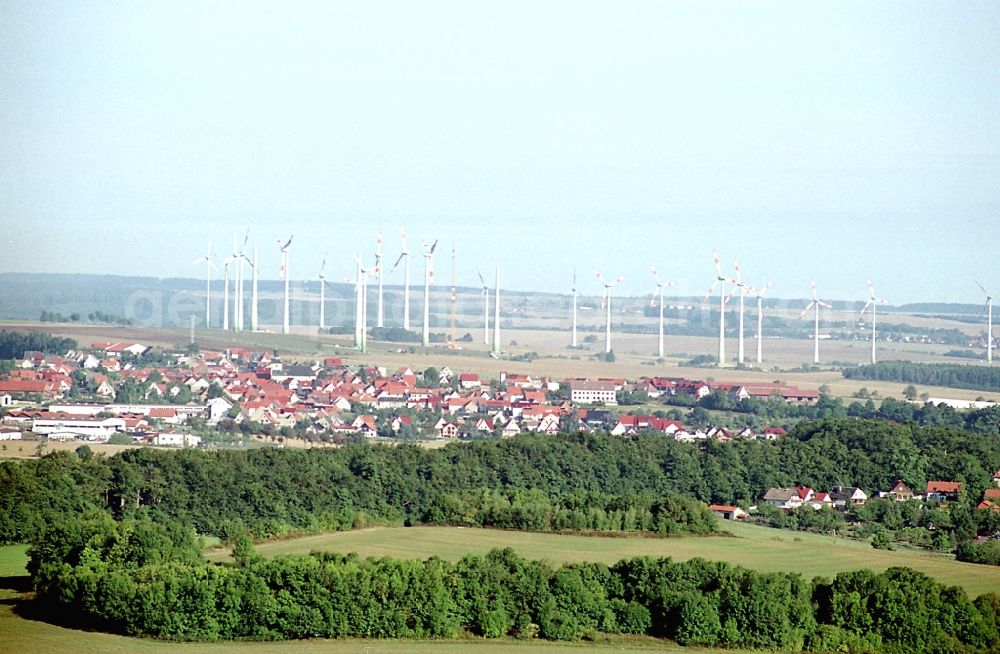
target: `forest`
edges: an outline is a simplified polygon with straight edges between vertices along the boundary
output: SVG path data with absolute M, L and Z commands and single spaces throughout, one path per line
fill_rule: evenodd
M 350 445 L 334 449 L 180 450 L 134 449 L 105 459 L 85 451 L 52 453 L 38 460 L 0 462 L 0 542 L 24 542 L 39 534 L 43 526 L 90 509 L 102 510 L 119 519 L 147 517 L 157 521 L 178 521 L 202 533 L 227 539 L 246 531 L 259 538 L 297 532 L 347 529 L 369 523 L 470 525 L 539 530 L 610 530 L 705 533 L 715 527 L 705 503 L 755 504 L 769 487 L 785 487 L 800 483 L 825 491 L 837 485 L 859 486 L 872 496 L 902 479 L 913 489 L 923 489 L 928 480 L 962 481 L 962 500 L 949 509 L 950 521 L 941 524 L 955 545 L 990 527 L 973 508 L 1000 464 L 1000 440 L 987 424 L 981 432 L 948 427 L 847 419 L 801 422 L 784 438 L 769 442 L 739 439 L 731 443 L 708 442 L 701 447 L 654 435 L 621 438 L 604 435 L 521 436 L 508 440 L 456 443 L 434 451 L 410 445 Z
M 1000 597 L 990 592 L 972 601 L 961 589 L 943 585 L 918 572 L 903 568 L 839 573 L 835 578 L 806 580 L 793 573 L 761 573 L 720 562 L 639 557 L 612 564 L 580 563 L 558 567 L 522 558 L 509 549 L 464 557 L 455 564 L 436 558 L 426 560 L 362 559 L 352 554 L 319 553 L 263 559 L 245 536 L 238 539 L 232 564 L 205 563 L 192 533 L 176 524 L 127 520 L 118 522 L 101 512 L 72 518 L 43 530 L 29 551 L 29 565 L 39 604 L 68 624 L 127 634 L 182 640 L 256 639 L 261 640 L 351 637 L 400 638 L 454 638 L 462 631 L 485 637 L 543 638 L 552 640 L 593 639 L 597 633 L 641 633 L 670 638 L 681 644 L 816 652 L 957 653 L 993 650 L 1000 645 Z
M 39 351 L 45 353 L 63 355 L 69 350 L 75 349 L 79 346 L 74 339 L 55 337 L 51 335 L 37 332 L 9 332 L 3 329 L 0 333 L 0 360 L 9 360 L 22 357 L 26 351 Z
M 996 392 L 1000 390 L 1000 368 L 957 364 L 936 364 L 916 363 L 908 361 L 886 361 L 844 369 L 842 373 L 845 378 L 852 379 L 888 381 Z

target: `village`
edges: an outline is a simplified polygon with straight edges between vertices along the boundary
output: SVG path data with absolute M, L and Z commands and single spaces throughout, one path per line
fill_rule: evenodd
M 780 427 L 733 430 L 717 427 L 685 427 L 680 420 L 653 415 L 627 415 L 618 411 L 622 395 L 640 394 L 649 404 L 684 395 L 696 401 L 722 391 L 735 401 L 751 397 L 779 397 L 791 403 L 816 403 L 820 393 L 775 383 L 755 385 L 658 377 L 629 381 L 623 378 L 560 379 L 501 372 L 498 379 L 483 379 L 475 373 L 431 368 L 424 370 L 347 366 L 339 358 L 325 358 L 309 364 L 284 362 L 272 353 L 236 348 L 223 351 L 152 353 L 152 348 L 138 343 L 94 343 L 90 348 L 57 355 L 28 351 L 0 381 L 0 408 L 5 409 L 3 438 L 12 439 L 22 434 L 44 436 L 50 439 L 106 442 L 116 435 L 129 434 L 134 442 L 155 445 L 197 446 L 202 438 L 182 431 L 194 420 L 213 428 L 256 423 L 266 436 L 296 431 L 312 441 L 321 442 L 352 436 L 375 439 L 442 439 L 513 436 L 525 432 L 551 434 L 563 431 L 607 432 L 618 437 L 653 431 L 686 442 L 740 438 L 776 439 L 786 432 Z
M 28 351 L 0 381 L 0 441 L 38 440 L 178 447 L 232 446 L 234 434 L 245 444 L 283 446 L 293 436 L 313 447 L 359 441 L 444 443 L 458 439 L 509 438 L 522 433 L 554 434 L 562 432 L 605 433 L 622 438 L 648 432 L 686 443 L 727 442 L 736 439 L 777 440 L 787 434 L 781 426 L 733 429 L 715 426 L 686 426 L 676 412 L 624 413 L 620 400 L 638 395 L 644 398 L 643 409 L 684 396 L 696 402 L 718 392 L 735 402 L 751 398 L 778 398 L 790 404 L 816 404 L 821 393 L 775 382 L 750 384 L 674 377 L 561 379 L 501 372 L 497 379 L 485 379 L 474 373 L 441 368 L 388 370 L 379 366 L 348 366 L 332 356 L 308 363 L 285 361 L 273 352 L 234 348 L 223 351 L 182 350 L 161 352 L 140 343 L 100 342 L 59 355 Z M 900 481 L 886 490 L 839 486 L 822 492 L 805 486 L 768 489 L 759 502 L 790 513 L 804 507 L 845 510 L 864 505 L 871 495 L 902 501 L 919 500 L 941 504 L 957 500 L 962 483 L 945 480 L 929 481 L 921 494 Z M 1000 510 L 1000 470 L 979 505 L 980 509 Z M 724 519 L 746 519 L 749 513 L 736 505 L 711 505 L 711 509 Z

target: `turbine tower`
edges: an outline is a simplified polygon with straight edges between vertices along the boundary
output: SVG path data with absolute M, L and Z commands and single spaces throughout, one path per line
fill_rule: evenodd
M 376 326 L 380 328 L 384 327 L 383 283 L 382 248 L 383 239 L 381 230 L 379 230 L 376 241 L 375 264 L 375 269 L 377 273 L 378 288 L 377 289 L 377 322 Z
M 603 298 L 606 304 L 606 335 L 605 354 L 610 353 L 611 349 L 611 296 L 610 289 L 625 279 L 621 276 L 618 276 L 608 283 L 599 271 L 594 270 L 595 275 L 604 287 L 604 293 Z
M 656 284 L 656 288 L 651 296 L 650 307 L 655 304 L 657 293 L 659 294 L 659 315 L 658 338 L 658 347 L 657 352 L 658 358 L 663 358 L 664 354 L 664 288 L 668 288 L 674 286 L 674 282 L 670 281 L 665 282 L 661 282 L 657 274 L 655 266 L 651 266 L 651 273 Z
M 325 253 L 319 271 L 318 278 L 320 282 L 320 295 L 319 318 L 319 329 L 321 330 L 325 329 L 325 294 L 326 278 L 324 272 L 327 253 Z
M 738 334 L 738 344 L 737 363 L 741 365 L 744 363 L 744 291 L 746 286 L 742 281 L 740 268 L 738 260 L 734 258 L 735 279 L 729 280 L 734 289 L 730 294 L 730 298 L 736 289 L 739 288 Z
M 241 258 L 245 260 L 251 269 L 252 282 L 251 295 L 250 317 L 251 331 L 257 331 L 258 321 L 257 304 L 258 306 L 258 260 L 257 248 L 255 244 L 252 259 L 245 254 L 245 252 L 241 252 Z
M 252 268 L 251 314 L 251 331 L 255 332 L 258 331 L 258 293 L 259 261 L 257 245 L 255 244 L 253 250 L 253 260 L 249 262 Z
M 707 302 L 718 284 L 720 292 L 719 342 L 718 349 L 718 362 L 720 366 L 725 365 L 725 304 L 727 300 L 725 289 L 726 278 L 722 274 L 717 252 L 713 249 L 713 258 L 717 273 L 717 277 L 715 281 L 708 290 L 703 302 Z
M 405 261 L 404 272 L 403 318 L 403 330 L 410 330 L 410 302 L 409 293 L 410 271 L 410 254 L 407 246 L 406 239 L 405 228 L 401 228 L 402 251 L 395 263 L 390 271 L 394 270 L 401 262 Z
M 476 270 L 482 285 L 482 290 L 481 294 L 484 299 L 484 345 L 490 345 L 489 315 L 490 300 L 489 297 L 489 289 L 480 271 Z
M 573 313 L 572 318 L 572 332 L 571 347 L 575 348 L 578 346 L 577 333 L 577 301 L 579 294 L 576 285 L 576 272 L 574 269 L 573 282 L 571 291 L 572 295 L 572 309 Z
M 204 262 L 206 265 L 206 297 L 205 320 L 205 328 L 208 329 L 212 326 L 210 320 L 211 313 L 210 309 L 211 305 L 211 273 L 213 269 L 217 269 L 212 261 L 211 252 L 211 240 L 209 243 L 205 256 L 200 257 L 193 262 L 192 265 L 197 265 Z
M 992 351 L 993 347 L 992 330 L 992 302 L 993 296 L 980 284 L 976 282 L 986 297 L 987 325 L 987 330 L 986 334 L 987 340 L 987 363 L 992 364 Z
M 451 322 L 451 337 L 449 347 L 453 349 L 457 349 L 456 331 L 457 313 L 456 261 L 455 241 L 453 239 L 451 253 L 451 287 L 450 300 Z
M 764 294 L 772 285 L 774 281 L 770 281 L 760 289 L 748 286 L 748 291 L 756 297 L 757 303 L 757 342 L 756 363 L 762 363 L 762 341 L 763 311 L 762 302 Z
M 871 361 L 872 365 L 876 363 L 876 307 L 880 304 L 888 304 L 887 299 L 877 298 L 875 294 L 872 282 L 868 279 L 868 286 L 870 298 L 861 311 L 859 315 L 860 320 L 870 305 L 872 312 L 872 338 Z
M 243 263 L 246 258 L 245 250 L 249 235 L 249 228 L 247 228 L 242 245 L 235 254 L 237 258 L 237 285 L 236 314 L 234 322 L 234 328 L 238 331 L 242 331 L 244 327 L 244 286 Z
M 362 296 L 362 264 L 359 257 L 355 255 L 357 269 L 356 276 L 353 280 L 349 277 L 344 279 L 345 282 L 353 282 L 355 285 L 355 321 L 354 346 L 360 350 L 362 345 L 362 313 L 363 309 Z
M 430 287 L 433 281 L 433 253 L 438 241 L 436 239 L 430 246 L 425 242 L 421 242 L 424 249 L 425 269 L 424 296 L 423 309 L 423 320 L 422 345 L 426 348 L 429 344 L 429 309 Z
M 240 266 L 241 258 L 235 237 L 233 240 L 233 248 L 231 256 L 226 259 L 234 265 L 232 306 L 231 321 L 227 321 L 231 326 L 233 331 L 239 331 L 239 308 L 240 286 Z
M 233 257 L 231 256 L 226 258 L 222 261 L 224 270 L 224 291 L 223 314 L 223 319 L 222 330 L 229 330 L 229 266 L 233 259 Z
M 359 289 L 360 336 L 360 349 L 361 353 L 367 353 L 367 280 L 370 275 L 378 270 L 377 267 L 369 268 L 365 268 L 362 263 L 360 256 L 355 256 L 358 265 L 359 279 L 358 277 Z
M 492 353 L 498 356 L 501 350 L 500 339 L 500 274 L 499 265 L 497 265 L 495 275 L 494 304 L 495 302 L 494 317 L 493 342 Z
M 810 308 L 814 308 L 814 355 L 813 364 L 820 364 L 819 353 L 819 311 L 821 307 L 832 309 L 832 305 L 823 302 L 818 299 L 815 280 L 811 281 L 812 300 L 803 310 L 799 316 L 800 319 L 808 312 Z
M 293 234 L 283 245 L 279 238 L 277 241 L 281 255 L 280 273 L 284 283 L 283 317 L 282 334 L 289 334 L 289 310 L 290 306 L 289 297 L 289 284 L 288 255 L 293 239 Z

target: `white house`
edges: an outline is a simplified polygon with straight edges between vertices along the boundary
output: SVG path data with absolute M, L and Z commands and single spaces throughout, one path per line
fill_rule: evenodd
M 169 432 L 161 432 L 156 435 L 153 441 L 155 445 L 159 446 L 182 447 L 196 447 L 201 443 L 201 438 L 193 434 Z
M 601 403 L 607 405 L 617 405 L 617 399 L 615 383 L 606 381 L 573 381 L 570 385 L 570 399 L 573 404 L 586 404 Z
M 233 404 L 223 397 L 217 397 L 208 401 L 205 408 L 208 422 L 215 422 L 225 417 L 231 409 Z

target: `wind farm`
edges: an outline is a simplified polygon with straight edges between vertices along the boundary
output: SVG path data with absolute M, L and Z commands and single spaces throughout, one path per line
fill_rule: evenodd
M 566 300 L 555 300 L 561 296 L 514 289 L 508 307 L 500 304 L 499 265 L 492 288 L 475 262 L 461 258 L 461 244 L 452 245 L 452 282 L 450 289 L 436 289 L 433 258 L 439 239 L 422 240 L 424 264 L 423 295 L 417 301 L 422 316 L 420 333 L 412 335 L 424 349 L 442 346 L 474 352 L 476 347 L 457 338 L 457 333 L 474 330 L 473 312 L 480 314 L 481 343 L 493 359 L 517 351 L 501 341 L 501 328 L 510 335 L 525 331 L 564 332 L 568 349 L 592 350 L 594 336 L 603 331 L 603 354 L 646 356 L 652 361 L 671 359 L 669 349 L 688 358 L 699 357 L 712 366 L 764 371 L 786 362 L 791 341 L 808 340 L 812 353 L 799 364 L 815 366 L 866 362 L 857 353 L 835 354 L 838 345 L 867 342 L 867 363 L 877 363 L 880 345 L 891 359 L 896 346 L 917 347 L 889 329 L 887 334 L 879 330 L 880 321 L 896 320 L 901 312 L 876 295 L 870 279 L 866 284 L 868 299 L 860 308 L 848 301 L 833 302 L 820 299 L 814 279 L 807 298 L 786 297 L 767 301 L 769 292 L 794 289 L 772 279 L 758 288 L 746 282 L 740 262 L 734 259 L 732 278 L 723 272 L 718 252 L 712 251 L 714 281 L 703 299 L 667 292 L 678 287 L 678 281 L 662 279 L 654 265 L 649 270 L 655 287 L 643 305 L 638 294 L 625 293 L 624 275 L 607 280 L 599 270 L 593 270 L 601 292 L 590 295 L 603 313 L 603 324 L 587 319 L 587 295 L 578 288 L 575 271 Z M 355 276 L 343 278 L 353 287 L 352 298 L 327 281 L 328 265 L 344 269 L 344 258 L 324 253 L 319 265 L 317 300 L 304 283 L 292 294 L 290 277 L 285 274 L 292 239 L 279 243 L 281 258 L 277 277 L 285 290 L 281 297 L 281 333 L 338 334 L 342 325 L 331 323 L 329 309 L 331 296 L 338 321 L 344 321 L 346 308 L 353 314 L 353 348 L 367 353 L 370 339 L 391 327 L 410 334 L 410 256 L 404 227 L 400 229 L 400 252 L 388 272 L 403 268 L 402 284 L 385 281 L 381 231 L 377 233 L 373 266 L 364 266 L 359 255 L 354 255 Z M 256 248 L 253 260 L 247 255 L 249 229 L 240 243 L 234 240 L 233 254 L 222 261 L 221 280 L 208 243 L 207 253 L 191 263 L 205 267 L 203 328 L 217 329 L 213 320 L 213 282 L 222 284 L 221 330 L 235 332 L 243 331 L 245 291 L 239 264 L 245 260 L 252 270 L 251 332 L 270 332 L 276 326 L 258 324 L 258 272 Z M 974 282 L 987 300 L 981 312 L 983 361 L 992 364 L 992 297 L 978 281 Z M 751 362 L 746 351 L 746 295 L 753 300 L 755 352 Z M 707 332 L 716 329 L 714 358 L 703 347 L 669 347 L 674 340 L 708 339 Z M 735 300 L 736 324 L 726 326 L 726 306 Z M 794 326 L 808 314 L 813 320 L 809 333 Z M 728 340 L 735 340 L 735 361 L 726 361 Z M 368 287 L 374 279 L 378 293 L 370 309 Z M 461 285 L 456 280 L 469 278 L 470 269 L 478 284 Z M 229 265 L 236 265 L 235 279 L 230 285 Z M 831 352 L 821 359 L 821 339 Z M 432 335 L 449 323 L 451 332 Z M 620 291 L 618 301 L 613 303 L 612 290 Z M 368 319 L 369 311 L 376 313 L 375 325 Z M 976 329 L 966 329 L 972 343 Z M 646 346 L 641 345 L 646 333 L 651 335 Z M 709 300 L 718 291 L 717 304 Z M 769 346 L 765 365 L 765 340 Z M 764 333 L 770 324 L 773 334 Z M 907 320 L 928 320 L 911 316 Z

